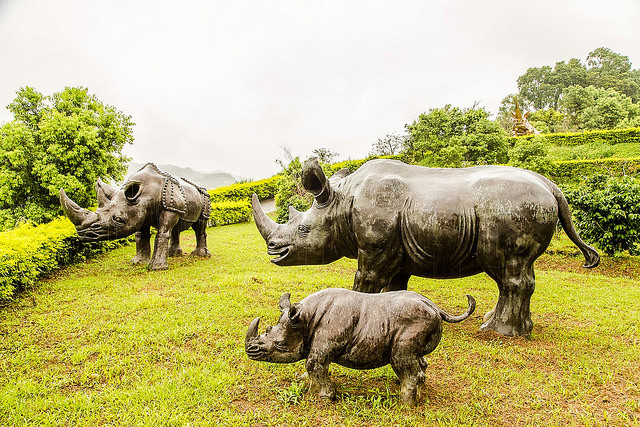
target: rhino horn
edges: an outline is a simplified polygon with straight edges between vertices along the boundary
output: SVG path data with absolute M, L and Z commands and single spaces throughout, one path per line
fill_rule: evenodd
M 62 188 L 60 190 L 60 203 L 63 210 L 65 214 L 73 224 L 77 227 L 81 225 L 86 222 L 89 217 L 95 216 L 95 213 L 83 208 L 78 205 L 68 197 Z
M 302 184 L 305 189 L 313 195 L 316 200 L 318 207 L 323 207 L 330 203 L 332 196 L 332 191 L 330 183 L 316 158 L 314 157 L 305 161 L 302 170 Z
M 108 184 L 104 183 L 100 178 L 98 178 L 95 186 L 97 195 L 98 207 L 102 207 L 109 201 L 110 201 L 113 195 L 116 191 L 116 189 Z
M 245 341 L 245 345 L 249 345 L 253 339 L 254 340 L 258 335 L 258 328 L 260 320 L 260 317 L 256 317 L 252 322 L 250 325 L 246 334 Z
M 293 206 L 289 206 L 288 211 L 288 216 L 289 220 L 290 220 L 300 215 L 302 213 Z
M 252 205 L 254 220 L 259 231 L 265 241 L 267 240 L 274 230 L 278 227 L 277 223 L 267 216 L 259 202 L 257 195 L 254 193 L 252 196 Z

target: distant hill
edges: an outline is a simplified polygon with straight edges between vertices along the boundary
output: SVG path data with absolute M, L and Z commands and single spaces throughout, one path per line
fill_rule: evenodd
M 173 165 L 160 165 L 156 165 L 159 169 L 172 175 L 175 177 L 184 178 L 194 183 L 207 189 L 213 189 L 222 186 L 230 185 L 240 180 L 227 172 L 222 171 L 206 172 L 198 171 L 188 167 L 181 167 Z M 127 176 L 135 172 L 145 165 L 143 164 L 132 162 L 128 166 Z

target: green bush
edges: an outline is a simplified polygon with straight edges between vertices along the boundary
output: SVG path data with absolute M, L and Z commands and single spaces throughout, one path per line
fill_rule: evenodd
M 277 175 L 270 178 L 257 181 L 233 184 L 229 186 L 221 187 L 208 191 L 212 203 L 231 201 L 249 200 L 254 192 L 257 194 L 260 200 L 272 198 L 274 197 L 281 179 L 281 176 Z
M 563 133 L 547 134 L 541 135 L 548 144 L 563 146 L 572 146 L 599 143 L 610 145 L 625 143 L 640 143 L 640 128 L 628 128 L 626 129 L 602 130 L 575 133 Z M 525 139 L 531 139 L 535 136 L 533 135 L 518 137 L 510 137 L 508 141 L 512 147 L 518 140 Z
M 370 160 L 382 158 L 383 159 L 387 159 L 400 160 L 405 161 L 404 156 L 400 155 L 392 155 L 390 156 L 371 156 L 364 159 L 352 160 L 348 160 L 330 165 L 328 169 L 329 169 L 329 175 L 335 173 L 344 168 L 348 168 L 352 173 L 365 163 Z
M 613 255 L 627 249 L 631 255 L 640 255 L 640 181 L 630 177 L 615 178 L 604 175 L 593 175 L 582 185 L 571 188 L 565 189 L 565 194 L 573 209 L 576 224 L 583 238 L 594 243 L 608 255 Z
M 532 139 L 524 139 L 518 140 L 514 146 L 508 151 L 509 163 L 510 165 L 531 170 L 544 175 L 548 175 L 553 166 L 548 157 L 548 149 L 542 137 L 539 135 Z
M 599 174 L 604 174 L 618 177 L 627 175 L 632 176 L 639 174 L 640 170 L 640 158 L 630 158 L 626 159 L 610 158 L 605 159 L 578 160 L 566 161 L 558 161 L 553 163 L 553 167 L 550 173 L 550 177 L 558 183 L 577 183 L 591 176 Z
M 12 299 L 16 293 L 34 286 L 39 279 L 56 269 L 69 264 L 83 260 L 93 255 L 127 244 L 130 238 L 101 242 L 83 243 L 79 241 L 75 228 L 71 222 L 65 217 L 61 217 L 43 225 L 35 226 L 28 224 L 23 224 L 12 230 L 0 233 L 0 302 Z
M 231 200 L 229 201 L 225 201 L 213 203 L 211 205 L 211 214 L 208 222 L 209 226 L 219 226 L 232 224 L 249 221 L 251 219 L 252 213 L 251 203 L 247 200 L 243 200 L 235 201 Z

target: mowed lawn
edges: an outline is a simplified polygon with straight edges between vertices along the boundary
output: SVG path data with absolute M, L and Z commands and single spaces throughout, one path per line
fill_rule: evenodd
M 347 259 L 325 266 L 279 267 L 270 263 L 264 244 L 253 223 L 208 229 L 211 259 L 173 258 L 168 271 L 154 272 L 128 264 L 135 252 L 133 244 L 56 273 L 12 305 L 0 309 L 0 425 L 433 425 L 596 424 L 631 425 L 640 423 L 640 302 L 639 258 L 606 259 L 603 266 L 591 271 L 582 269 L 582 258 L 560 253 L 543 256 L 538 264 L 536 290 L 532 299 L 534 329 L 530 338 L 507 338 L 488 332 L 479 332 L 483 314 L 494 306 L 498 288 L 485 274 L 453 281 L 412 278 L 408 287 L 427 296 L 449 312 L 459 314 L 466 308 L 466 292 L 474 296 L 479 304 L 471 318 L 460 324 L 445 324 L 441 345 L 427 358 L 429 365 L 417 408 L 398 404 L 399 383 L 390 367 L 358 372 L 332 364 L 331 373 L 339 391 L 336 401 L 326 402 L 304 393 L 304 362 L 280 365 L 249 361 L 243 352 L 244 331 L 255 316 L 263 317 L 261 329 L 277 321 L 279 296 L 291 291 L 293 302 L 326 287 L 351 287 L 356 262 Z M 194 246 L 193 234 L 184 233 L 183 248 L 188 253 Z

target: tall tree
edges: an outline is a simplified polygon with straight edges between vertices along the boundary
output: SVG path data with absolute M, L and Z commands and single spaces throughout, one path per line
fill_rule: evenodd
M 94 187 L 97 177 L 107 180 L 121 180 L 126 170 L 127 158 L 121 154 L 122 147 L 133 142 L 131 117 L 102 102 L 82 87 L 67 87 L 62 91 L 47 97 L 29 86 L 17 90 L 17 96 L 7 108 L 13 113 L 14 120 L 0 127 L 0 209 L 7 210 L 14 219 L 41 222 L 49 220 L 61 213 L 57 193 L 62 186 L 78 204 L 87 207 L 96 203 Z
M 488 119 L 489 113 L 483 108 L 473 108 L 461 109 L 447 104 L 444 108 L 431 109 L 426 113 L 421 114 L 411 125 L 407 125 L 407 130 L 410 136 L 404 152 L 425 166 L 437 166 L 454 167 L 474 164 L 489 164 L 506 162 L 508 148 L 506 140 L 506 132 L 495 122 Z
M 403 135 L 395 133 L 392 133 L 378 139 L 372 146 L 371 155 L 390 156 L 397 154 L 401 150 L 406 146 L 408 135 L 405 134 Z

